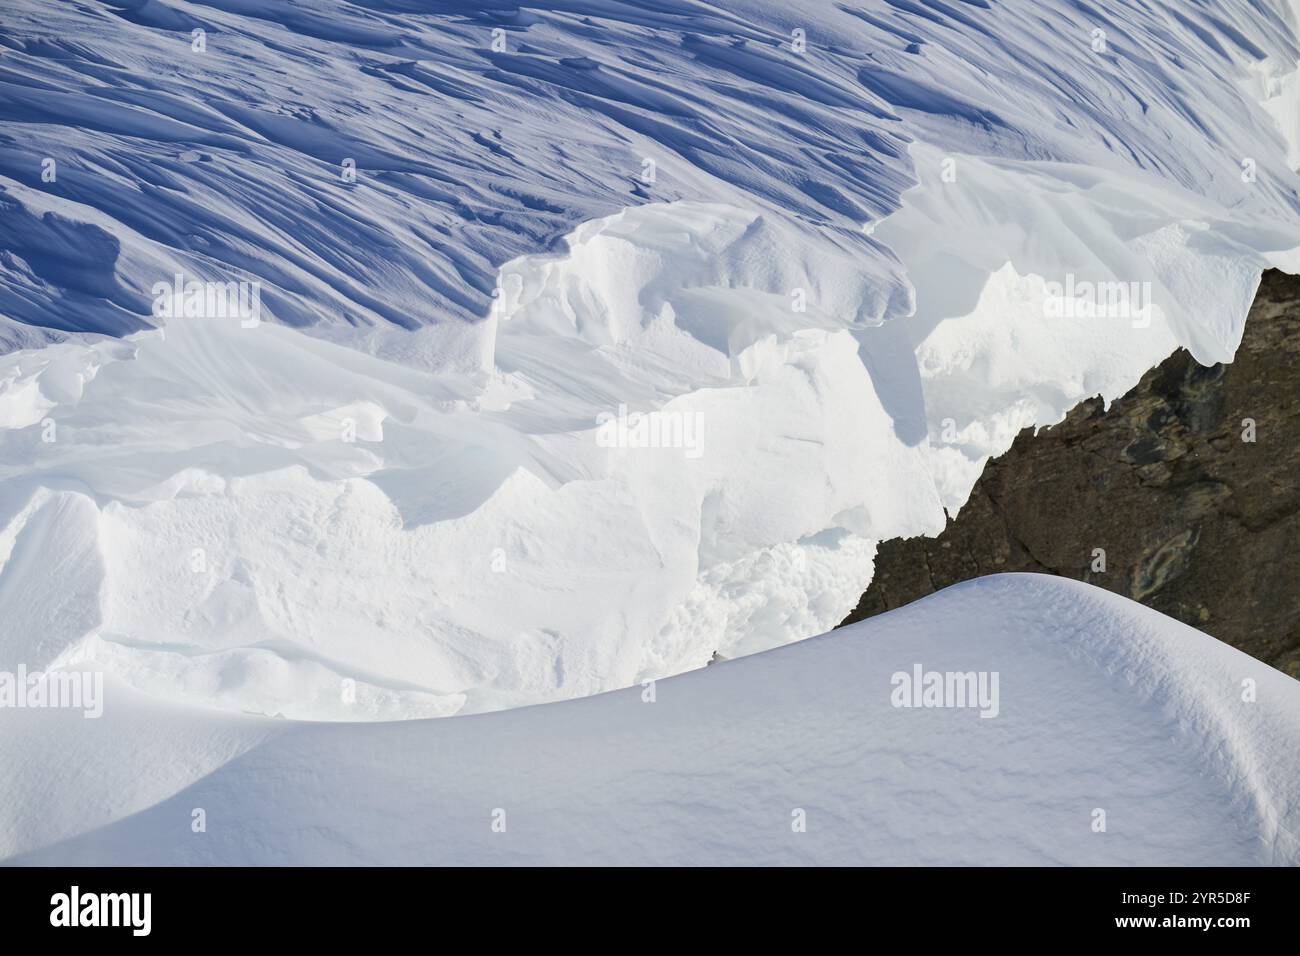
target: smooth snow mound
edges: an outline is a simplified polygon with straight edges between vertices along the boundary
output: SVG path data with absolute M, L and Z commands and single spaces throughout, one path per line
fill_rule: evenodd
M 165 705 L 114 685 L 98 722 L 67 711 L 15 711 L 13 732 L 0 737 L 0 764 L 27 768 L 0 780 L 0 855 L 24 864 L 918 864 L 1300 864 L 1300 698 L 1296 681 L 1191 628 L 1103 590 L 1061 578 L 1016 574 L 978 579 L 843 631 L 637 688 L 590 698 L 461 719 L 371 724 L 312 724 L 218 715 Z M 989 719 L 970 708 L 904 709 L 891 705 L 894 673 L 926 671 L 998 672 L 998 713 Z M 204 810 L 205 833 L 192 829 L 197 809 Z

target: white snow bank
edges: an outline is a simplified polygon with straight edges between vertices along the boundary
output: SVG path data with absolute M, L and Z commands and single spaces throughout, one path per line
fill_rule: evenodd
M 334 720 L 427 716 L 588 694 L 703 665 L 711 656 L 788 642 L 835 626 L 869 577 L 874 539 L 941 527 L 939 504 L 921 453 L 898 440 L 858 354 L 859 344 L 825 312 L 792 312 L 786 283 L 859 304 L 869 292 L 846 263 L 782 261 L 796 243 L 760 219 L 723 206 L 634 209 L 580 231 L 569 255 L 512 263 L 522 291 L 482 328 L 496 361 L 463 380 L 435 377 L 270 324 L 244 329 L 237 320 L 174 320 L 160 332 L 92 347 L 105 365 L 72 401 L 45 390 L 47 369 L 20 352 L 0 359 L 0 375 L 51 405 L 52 436 L 38 425 L 0 433 L 0 497 L 11 509 L 4 526 L 16 549 L 38 547 L 30 515 L 50 513 L 39 532 L 83 540 L 98 559 L 90 572 L 69 568 L 88 604 L 84 629 L 47 636 L 34 660 L 22 635 L 49 611 L 46 591 L 27 576 L 59 579 L 59 569 L 0 562 L 10 616 L 0 620 L 0 658 L 35 668 L 93 660 L 151 694 L 261 713 Z M 616 264 L 643 284 L 587 287 L 583 277 L 610 275 Z M 362 687 L 356 702 L 340 700 L 345 678 Z
M 87 721 L 74 711 L 11 711 L 0 744 L 0 765 L 24 769 L 0 778 L 0 857 L 27 864 L 778 864 L 1295 864 L 1300 862 L 1300 781 L 1293 762 L 1300 743 L 1300 697 L 1294 680 L 1197 631 L 1103 590 L 1061 578 L 1005 574 L 961 584 L 906 608 L 831 634 L 630 690 L 580 700 L 461 719 L 374 724 L 311 724 L 204 714 L 142 697 L 117 684 L 106 688 L 104 717 Z M 898 708 L 896 673 L 909 674 L 921 670 L 997 675 L 996 717 L 974 707 Z

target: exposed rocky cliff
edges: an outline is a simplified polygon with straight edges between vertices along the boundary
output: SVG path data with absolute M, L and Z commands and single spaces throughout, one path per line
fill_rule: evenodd
M 1300 677 L 1300 345 L 1300 279 L 1272 271 L 1264 276 L 1234 362 L 1204 368 L 1182 349 L 1147 374 L 1133 390 L 1106 410 L 1098 398 L 1074 408 L 1063 422 L 1036 435 L 1026 428 L 1004 456 L 988 463 L 968 502 L 940 536 L 883 542 L 873 580 L 847 624 L 902 605 L 954 583 L 993 572 L 1030 571 L 1069 576 L 1115 591 L 1207 632 L 1288 673 Z

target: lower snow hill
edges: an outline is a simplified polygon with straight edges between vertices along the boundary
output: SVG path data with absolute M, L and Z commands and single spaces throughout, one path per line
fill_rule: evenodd
M 1145 375 L 1135 388 L 1107 409 L 1099 398 L 1086 401 L 1068 413 L 1062 423 L 1037 433 L 1024 428 L 1007 454 L 990 461 L 967 502 L 939 537 L 898 539 L 880 544 L 871 585 L 846 624 L 895 608 L 954 583 L 984 574 L 1006 571 L 1046 572 L 1081 579 L 1124 595 L 1207 632 L 1294 676 L 1300 676 L 1300 557 L 1300 488 L 1294 479 L 1300 463 L 1300 279 L 1274 271 L 1265 274 L 1233 362 L 1202 366 L 1182 348 Z M 1104 571 L 1094 552 L 1095 547 L 1105 550 Z
M 1300 781 L 1293 764 L 1300 741 L 1300 683 L 1225 644 L 1113 593 L 1060 577 L 1010 573 L 966 582 L 898 611 L 827 635 L 629 690 L 548 705 L 459 718 L 388 723 L 305 723 L 186 709 L 111 684 L 99 721 L 65 709 L 4 712 L 0 765 L 25 769 L 0 779 L 0 856 L 19 864 L 413 864 L 945 863 L 950 864 L 1300 864 Z

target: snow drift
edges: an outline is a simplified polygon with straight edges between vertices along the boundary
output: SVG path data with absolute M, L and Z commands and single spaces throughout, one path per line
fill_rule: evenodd
M 198 712 L 109 686 L 103 718 L 90 721 L 71 711 L 13 711 L 14 732 L 0 737 L 0 763 L 25 769 L 0 783 L 0 857 L 19 864 L 970 864 L 1296 864 L 1300 859 L 1300 781 L 1293 762 L 1300 743 L 1300 695 L 1294 680 L 1191 628 L 1090 585 L 1039 575 L 1006 575 L 975 580 L 832 634 L 637 688 L 579 700 L 450 720 L 315 724 Z M 928 671 L 998 674 L 998 715 L 987 719 L 975 708 L 894 707 L 896 676 L 919 666 Z
M 0 544 L 0 669 L 97 666 L 151 697 L 306 719 L 386 719 L 467 713 L 596 693 L 800 639 L 832 628 L 858 600 L 879 539 L 935 532 L 1019 428 L 1053 422 L 1086 396 L 1117 397 L 1181 343 L 1204 361 L 1230 360 L 1262 267 L 1297 268 L 1300 216 L 1295 173 L 1296 14 L 1285 4 L 1046 6 L 1034 3 L 729 4 L 573 2 L 543 12 L 492 5 L 368 1 L 324 5 L 136 1 L 102 5 L 11 4 L 4 12 L 0 168 Z M 257 281 L 264 320 L 155 317 L 150 290 L 178 274 L 201 282 Z M 1123 308 L 1047 309 L 1059 289 L 1137 288 Z

